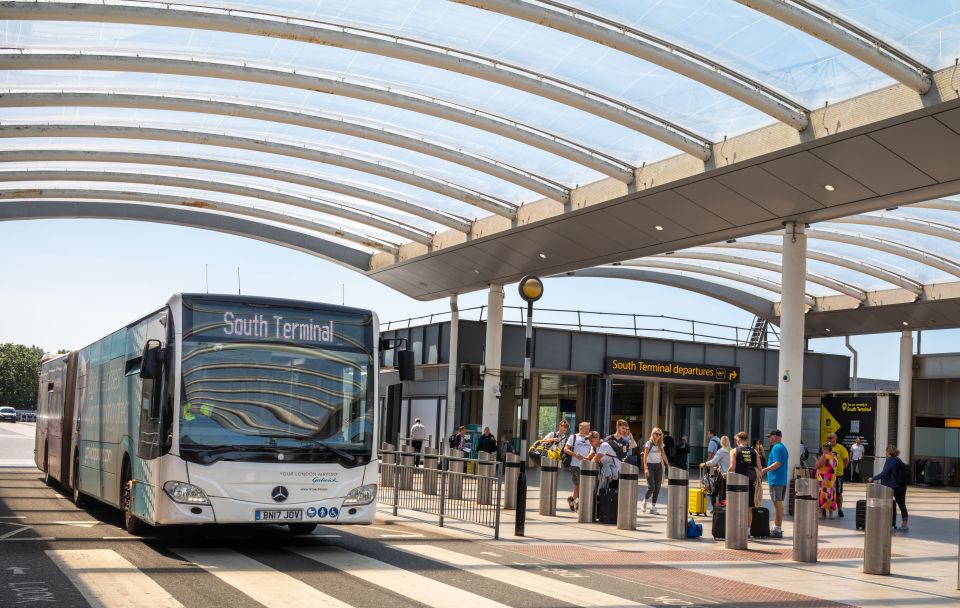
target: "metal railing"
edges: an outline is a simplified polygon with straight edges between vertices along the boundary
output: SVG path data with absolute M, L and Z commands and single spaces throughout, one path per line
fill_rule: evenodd
M 538 308 L 534 323 L 537 327 L 594 331 L 652 337 L 681 337 L 687 339 L 731 344 L 749 347 L 760 347 L 755 338 L 751 340 L 755 327 L 746 327 L 661 315 Z M 381 323 L 381 331 L 403 329 L 450 320 L 450 312 L 441 312 Z M 525 323 L 523 306 L 504 306 L 504 323 L 520 325 Z M 458 316 L 462 320 L 484 321 L 487 307 L 483 306 L 461 309 Z M 762 342 L 763 347 L 774 348 L 779 347 L 779 336 L 772 330 L 773 335 Z
M 444 455 L 432 449 L 419 454 L 424 466 L 415 466 L 414 453 L 408 449 L 395 450 L 392 445 L 385 443 L 379 453 L 381 458 L 379 485 L 380 504 L 391 506 L 395 517 L 401 509 L 437 516 L 439 527 L 445 526 L 446 519 L 492 529 L 494 539 L 499 540 L 499 534 L 502 488 L 502 463 L 494 460 L 480 460 Z

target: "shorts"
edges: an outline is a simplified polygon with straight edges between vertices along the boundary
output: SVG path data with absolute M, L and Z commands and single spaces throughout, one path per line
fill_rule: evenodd
M 579 466 L 571 466 L 570 471 L 572 482 L 574 486 L 579 486 L 580 482 L 580 477 L 581 471 Z
M 843 494 L 843 478 L 842 474 L 837 474 L 835 477 L 835 493 L 839 496 Z
M 770 497 L 773 502 L 783 502 L 785 498 L 786 492 L 786 486 L 780 485 L 770 485 L 769 488 Z

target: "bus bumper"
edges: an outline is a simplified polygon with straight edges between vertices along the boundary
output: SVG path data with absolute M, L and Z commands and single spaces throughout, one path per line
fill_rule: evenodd
M 351 505 L 343 506 L 343 497 L 294 504 L 254 503 L 223 497 L 209 496 L 210 505 L 181 504 L 174 501 L 165 495 L 161 495 L 158 506 L 156 524 L 163 525 L 218 524 L 249 524 L 272 523 L 276 524 L 299 523 L 313 523 L 325 525 L 340 524 L 371 524 L 376 514 L 376 501 L 366 505 Z M 286 519 L 293 511 L 298 517 Z M 279 513 L 280 519 L 275 519 Z

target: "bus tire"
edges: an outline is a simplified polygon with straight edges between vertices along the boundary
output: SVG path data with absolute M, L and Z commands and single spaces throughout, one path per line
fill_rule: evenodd
M 44 474 L 43 479 L 44 485 L 51 486 L 55 483 L 50 473 L 49 466 L 49 459 L 48 448 L 45 443 L 44 449 L 43 470 Z
M 73 503 L 79 508 L 85 507 L 88 503 L 88 499 L 80 490 L 80 465 L 79 452 L 76 452 L 74 458 L 73 478 L 71 482 L 73 499 Z
M 124 467 L 123 481 L 121 488 L 120 505 L 123 513 L 124 523 L 124 528 L 129 534 L 137 536 L 145 533 L 147 529 L 148 525 L 132 513 L 132 482 L 128 463 Z
M 310 534 L 316 529 L 318 524 L 314 523 L 293 523 L 288 525 L 290 532 L 294 534 Z

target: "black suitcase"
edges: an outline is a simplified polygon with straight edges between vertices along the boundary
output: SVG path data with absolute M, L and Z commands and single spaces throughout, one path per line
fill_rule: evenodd
M 715 540 L 725 539 L 725 527 L 726 517 L 725 508 L 720 506 L 715 506 L 712 513 L 712 534 Z
M 752 515 L 750 529 L 750 536 L 754 538 L 768 538 L 770 535 L 770 519 L 769 510 L 764 507 L 754 507 L 752 510 Z
M 793 517 L 795 510 L 796 493 L 795 484 L 795 479 L 790 479 L 788 486 L 788 514 Z
M 855 518 L 855 526 L 857 530 L 865 530 L 866 510 L 866 500 L 862 499 L 857 501 L 856 505 Z
M 618 490 L 615 488 L 604 488 L 599 491 L 596 500 L 597 520 L 603 524 L 617 524 L 618 500 Z

